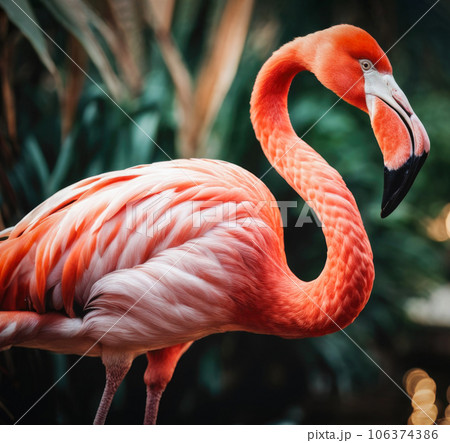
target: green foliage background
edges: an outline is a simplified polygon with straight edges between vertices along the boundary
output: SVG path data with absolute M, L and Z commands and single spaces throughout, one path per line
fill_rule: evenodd
M 256 74 L 272 50 L 295 37 L 340 23 L 351 23 L 368 30 L 389 54 L 396 79 L 429 133 L 432 151 L 408 196 L 392 216 L 382 221 L 379 216 L 383 174 L 382 159 L 366 115 L 341 101 L 321 120 L 322 115 L 335 104 L 336 96 L 322 87 L 311 74 L 301 74 L 294 82 L 289 98 L 291 121 L 300 136 L 318 121 L 304 138 L 341 173 L 358 202 L 374 252 L 376 280 L 369 304 L 354 324 L 341 333 L 297 342 L 236 332 L 199 340 L 183 357 L 161 403 L 159 422 L 164 424 L 201 423 L 390 423 L 405 424 L 410 411 L 409 399 L 396 387 L 405 371 L 416 364 L 429 372 L 438 383 L 438 397 L 445 401 L 444 389 L 450 384 L 450 343 L 448 333 L 412 324 L 405 315 L 404 303 L 412 297 L 427 297 L 435 287 L 449 281 L 449 242 L 436 243 L 426 235 L 426 219 L 436 217 L 449 200 L 450 64 L 448 56 L 450 4 L 442 0 L 398 42 L 400 38 L 433 3 L 425 0 L 320 1 L 256 0 L 239 69 L 217 117 L 207 143 L 207 155 L 237 163 L 260 177 L 270 168 L 256 140 L 249 119 L 249 99 Z M 61 143 L 61 116 L 58 98 L 52 77 L 29 42 L 23 38 L 16 47 L 12 84 L 16 103 L 18 150 L 13 159 L 3 158 L 2 168 L 12 189 L 2 186 L 1 205 L 9 204 L 9 212 L 3 215 L 8 225 L 14 222 L 58 189 L 91 175 L 144 163 L 167 160 L 166 155 L 89 79 L 84 84 L 71 131 Z M 176 158 L 177 109 L 173 84 L 151 30 L 145 29 L 143 89 L 140 94 L 121 98 L 119 104 L 171 158 Z M 0 423 L 13 423 L 77 361 L 77 357 L 54 355 L 43 351 L 16 349 L 0 354 Z M 91 423 L 103 388 L 103 368 L 99 359 L 84 358 L 23 418 L 22 423 Z M 172 27 L 173 36 L 191 72 L 196 72 L 205 50 L 210 28 L 224 7 L 225 1 L 177 0 Z M 325 246 L 321 230 L 310 224 L 301 229 L 287 227 L 285 241 L 289 265 L 304 280 L 316 277 L 325 263 Z M 116 397 L 109 418 L 109 423 L 140 423 L 143 419 L 145 390 L 142 378 L 146 363 L 143 356 L 137 360 Z M 69 34 L 47 7 L 50 2 L 33 2 L 37 21 L 64 48 Z M 286 183 L 273 170 L 263 178 L 278 200 L 299 200 Z M 64 55 L 47 40 L 48 51 L 63 79 L 68 63 Z M 273 36 L 262 45 L 258 31 L 267 22 L 274 26 Z M 92 78 L 108 91 L 104 79 L 92 63 L 87 68 Z M 303 205 L 299 201 L 298 208 L 289 210 L 289 226 L 293 226 Z M 2 139 L 8 143 L 8 135 L 2 127 Z M 437 337 L 445 337 L 436 347 Z

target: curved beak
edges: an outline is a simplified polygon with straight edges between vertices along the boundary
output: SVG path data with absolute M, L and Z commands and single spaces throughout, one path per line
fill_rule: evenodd
M 430 149 L 430 144 L 428 136 L 424 127 L 412 109 L 405 95 L 398 86 L 391 74 L 382 74 L 374 70 L 365 74 L 365 83 L 366 103 L 374 132 L 384 157 L 384 189 L 381 213 L 382 219 L 393 212 L 407 194 L 426 158 Z

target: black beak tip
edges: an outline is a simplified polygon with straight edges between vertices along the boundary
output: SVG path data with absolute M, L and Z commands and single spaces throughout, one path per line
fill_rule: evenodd
M 427 156 L 427 152 L 417 157 L 413 155 L 408 159 L 406 163 L 396 170 L 390 170 L 385 167 L 384 172 L 384 188 L 381 213 L 381 218 L 385 218 L 393 212 L 405 197 L 412 185 Z
M 392 213 L 394 209 L 390 210 L 389 210 L 385 207 L 381 209 L 381 213 L 380 214 L 381 218 L 385 218 Z
M 385 218 L 389 216 L 397 207 L 401 202 L 403 198 L 404 197 L 398 198 L 396 195 L 395 197 L 387 201 L 383 201 L 381 212 L 380 214 L 381 218 Z

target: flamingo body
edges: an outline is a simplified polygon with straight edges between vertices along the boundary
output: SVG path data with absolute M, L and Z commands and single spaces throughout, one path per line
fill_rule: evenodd
M 16 345 L 84 355 L 101 356 L 106 368 L 107 382 L 95 422 L 103 424 L 115 391 L 137 355 L 147 352 L 149 365 L 144 377 L 148 392 L 145 423 L 155 423 L 160 398 L 181 356 L 194 340 L 216 332 L 239 330 L 296 338 L 327 334 L 351 324 L 368 301 L 374 278 L 372 251 L 355 201 L 338 172 L 292 130 L 287 110 L 287 97 L 291 81 L 298 72 L 308 70 L 343 99 L 368 113 L 385 159 L 385 191 L 383 196 L 382 217 L 392 212 L 406 194 L 430 149 L 427 133 L 394 80 L 390 63 L 374 39 L 363 30 L 344 24 L 291 41 L 273 54 L 259 72 L 251 98 L 251 118 L 255 132 L 271 164 L 315 211 L 322 223 L 327 246 L 327 262 L 319 277 L 307 283 L 299 279 L 289 270 L 284 251 L 282 221 L 274 197 L 262 182 L 244 169 L 225 162 L 201 159 L 181 160 L 145 165 L 88 178 L 55 194 L 2 235 L 7 237 L 0 245 L 0 349 Z
M 281 220 L 272 195 L 264 185 L 248 172 L 232 164 L 217 161 L 194 159 L 160 163 L 105 174 L 82 181 L 57 193 L 32 212 L 10 232 L 8 240 L 0 243 L 2 293 L 0 318 L 5 322 L 11 315 L 18 322 L 21 314 L 38 313 L 43 322 L 48 311 L 53 318 L 57 311 L 67 323 L 67 333 L 73 334 L 73 340 L 60 348 L 58 343 L 51 349 L 58 352 L 74 352 L 72 347 L 78 339 L 94 343 L 101 338 L 101 346 L 115 347 L 117 342 L 138 354 L 151 350 L 186 342 L 228 328 L 239 328 L 239 306 L 243 299 L 261 294 L 266 280 L 259 265 L 267 251 L 279 257 L 283 247 Z M 18 323 L 9 337 L 25 345 L 31 329 L 23 330 Z M 36 336 L 32 336 L 32 347 L 49 346 L 49 330 L 42 344 Z M 255 208 L 262 201 L 257 215 L 251 215 L 253 201 Z M 102 349 L 94 347 L 90 355 L 100 355 Z M 59 326 L 54 332 L 59 344 Z

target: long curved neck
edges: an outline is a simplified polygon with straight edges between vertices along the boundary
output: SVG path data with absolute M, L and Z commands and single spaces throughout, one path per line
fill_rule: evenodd
M 327 258 L 325 266 L 319 277 L 311 282 L 304 282 L 296 278 L 288 268 L 282 269 L 283 264 L 273 264 L 270 274 L 274 274 L 271 283 L 276 289 L 279 308 L 275 315 L 273 333 L 289 337 L 313 336 L 332 332 L 347 325 L 353 321 L 365 305 L 371 292 L 374 276 L 372 252 L 355 200 L 337 171 L 306 143 L 297 136 L 291 125 L 287 108 L 287 96 L 293 77 L 302 70 L 314 71 L 315 52 L 317 47 L 313 34 L 307 37 L 299 38 L 285 45 L 273 54 L 263 67 L 258 75 L 251 98 L 251 117 L 255 132 L 271 164 L 312 208 L 321 220 L 327 246 Z

